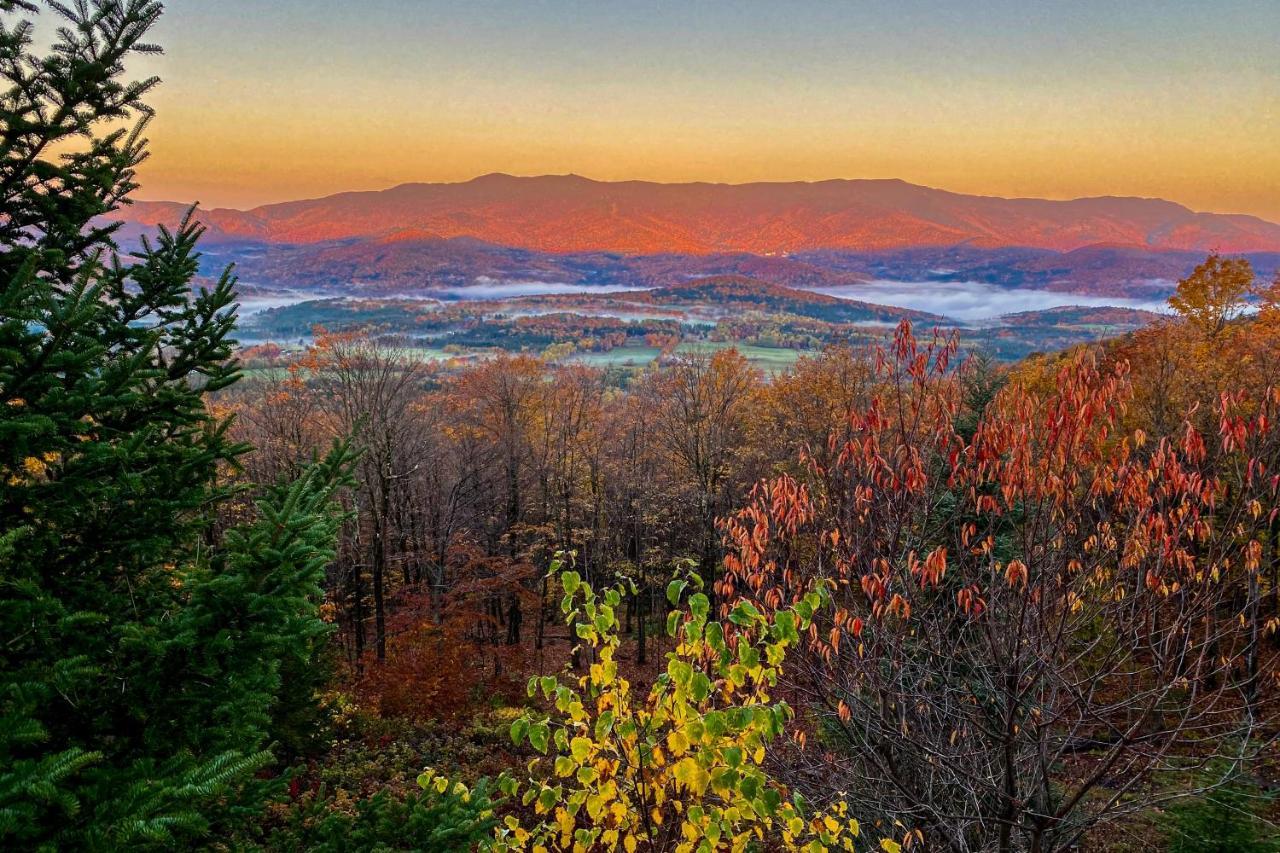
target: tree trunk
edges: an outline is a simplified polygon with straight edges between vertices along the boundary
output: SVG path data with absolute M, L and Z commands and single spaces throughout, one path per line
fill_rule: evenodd
M 523 618 L 520 599 L 518 595 L 512 593 L 507 615 L 507 628 L 506 645 L 518 645 L 521 638 L 521 627 Z
M 546 616 L 546 600 L 548 592 L 548 577 L 544 574 L 541 584 L 538 609 L 535 642 L 535 648 L 539 650 L 543 649 L 544 643 Z
M 638 645 L 637 656 L 637 664 L 643 665 L 647 662 L 646 639 L 646 619 L 647 615 L 645 606 L 648 592 L 648 588 L 643 585 L 636 596 L 637 640 Z
M 362 566 L 358 561 L 351 565 L 350 580 L 350 592 L 352 621 L 353 649 L 357 672 L 362 671 L 365 638 L 364 633 L 364 621 L 362 571 Z
M 386 507 L 385 502 L 374 522 L 373 558 L 371 562 L 371 579 L 373 590 L 375 633 L 375 649 L 376 659 L 380 662 L 386 659 L 385 573 L 386 555 Z

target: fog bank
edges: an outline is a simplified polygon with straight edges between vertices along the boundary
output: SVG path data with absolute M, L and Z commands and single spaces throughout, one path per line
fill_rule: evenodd
M 1025 289 L 1008 289 L 980 282 L 925 282 L 873 281 L 865 284 L 810 288 L 811 290 L 841 298 L 941 314 L 963 323 L 978 324 L 995 322 L 1002 315 L 1027 311 L 1038 311 L 1068 306 L 1132 308 L 1165 313 L 1169 308 L 1165 299 L 1136 299 Z

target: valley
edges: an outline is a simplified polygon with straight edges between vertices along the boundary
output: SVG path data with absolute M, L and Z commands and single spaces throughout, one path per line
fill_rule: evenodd
M 730 345 L 777 355 L 769 360 L 782 365 L 799 354 L 818 352 L 829 346 L 871 343 L 880 339 L 901 320 L 957 335 L 964 349 L 982 351 L 999 360 L 1016 360 L 1034 352 L 1114 336 L 1158 321 L 1161 303 L 1153 301 L 1118 307 L 1098 298 L 1084 297 L 1082 306 L 1059 294 L 1005 294 L 983 284 L 952 287 L 907 282 L 892 292 L 884 282 L 870 294 L 874 298 L 921 305 L 941 303 L 952 313 L 947 316 L 913 308 L 848 299 L 858 288 L 833 293 L 786 288 L 743 277 L 717 276 L 667 288 L 603 292 L 593 289 L 500 297 L 493 286 L 479 286 L 474 299 L 435 296 L 372 298 L 336 295 L 310 299 L 294 291 L 276 303 L 262 295 L 246 303 L 248 316 L 239 336 L 247 343 L 307 344 L 318 326 L 330 331 L 362 330 L 376 336 L 393 338 L 410 349 L 436 350 L 462 359 L 500 352 L 529 352 L 558 360 L 644 364 L 675 347 Z M 981 313 L 1019 307 L 1032 309 L 998 314 Z
M 963 346 L 1005 361 L 1130 331 L 1158 320 L 1176 283 L 1211 251 L 1233 252 L 1247 258 L 1262 279 L 1280 271 L 1280 227 L 1253 217 L 1199 213 L 1161 200 L 1112 197 L 1061 201 L 970 196 L 894 181 L 838 181 L 729 185 L 594 181 L 576 176 L 516 177 L 491 174 L 458 184 L 405 184 L 385 191 L 348 193 L 245 210 L 195 210 L 206 231 L 200 269 L 207 279 L 233 263 L 240 280 L 245 343 L 307 341 L 316 325 L 334 331 L 362 328 L 466 359 L 496 352 L 523 352 L 578 359 L 649 348 L 728 343 L 796 354 L 878 339 L 901 319 L 955 333 Z M 155 224 L 175 224 L 186 210 L 178 203 L 140 202 L 122 210 L 121 242 L 128 247 Z

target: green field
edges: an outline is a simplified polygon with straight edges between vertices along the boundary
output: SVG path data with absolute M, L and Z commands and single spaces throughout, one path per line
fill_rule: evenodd
M 723 342 L 685 342 L 676 349 L 680 353 L 713 352 L 734 347 L 753 365 L 769 373 L 780 372 L 792 366 L 800 356 L 813 353 L 799 350 L 756 346 Z M 599 367 L 643 367 L 653 362 L 661 352 L 658 348 L 644 346 L 628 346 L 601 353 L 577 353 L 569 358 L 569 362 Z
M 770 374 L 781 372 L 791 367 L 800 356 L 815 354 L 811 351 L 718 342 L 685 342 L 677 348 L 678 353 L 710 353 L 734 347 L 754 366 Z M 607 352 L 577 352 L 565 359 L 561 363 L 580 364 L 598 368 L 642 368 L 654 362 L 660 354 L 659 348 L 644 346 L 626 346 Z M 430 347 L 394 347 L 387 350 L 396 356 L 427 362 L 442 361 L 457 358 L 488 358 L 497 354 L 496 350 L 464 350 L 460 352 L 447 352 L 440 348 Z M 283 376 L 283 368 L 255 366 L 244 368 L 243 373 L 248 378 L 269 378 Z

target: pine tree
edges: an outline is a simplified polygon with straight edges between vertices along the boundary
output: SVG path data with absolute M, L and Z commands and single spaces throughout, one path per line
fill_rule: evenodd
M 111 849 L 191 843 L 228 821 L 261 808 L 268 784 L 259 778 L 285 720 L 295 718 L 311 697 L 286 690 L 285 679 L 306 670 L 327 629 L 318 614 L 319 586 L 337 531 L 331 491 L 346 477 L 350 453 L 339 446 L 296 482 L 266 491 L 254 524 L 221 537 L 210 520 L 233 492 L 224 474 L 247 449 L 228 439 L 228 421 L 212 414 L 206 398 L 238 379 L 233 353 L 234 280 L 229 271 L 194 292 L 201 228 L 189 218 L 127 255 L 116 246 L 111 215 L 136 187 L 135 170 L 146 156 L 147 97 L 157 80 L 123 82 L 129 57 L 159 50 L 143 40 L 162 10 L 153 0 L 99 0 L 42 4 L 63 23 L 48 54 L 35 53 L 30 15 L 38 5 L 24 0 L 0 0 L 0 111 L 0 575 L 0 848 Z

